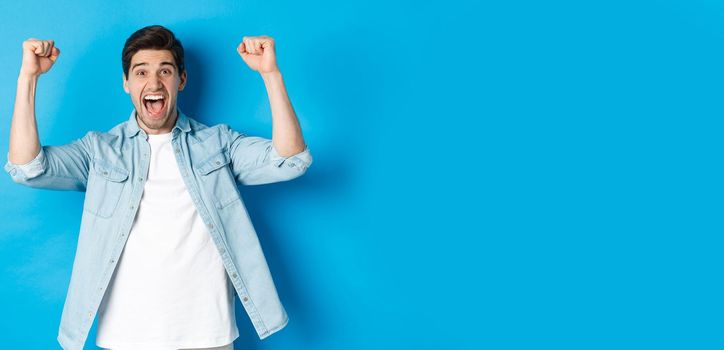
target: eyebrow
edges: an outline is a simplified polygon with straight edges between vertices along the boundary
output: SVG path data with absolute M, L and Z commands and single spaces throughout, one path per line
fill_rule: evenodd
M 135 63 L 131 68 L 131 70 L 135 69 L 138 66 L 148 65 L 148 63 L 146 62 Z M 175 65 L 171 62 L 167 61 L 163 61 L 160 65 L 162 66 L 167 65 L 169 65 L 175 68 Z

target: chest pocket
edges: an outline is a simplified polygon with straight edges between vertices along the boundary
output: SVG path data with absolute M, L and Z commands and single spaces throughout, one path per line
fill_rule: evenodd
M 107 218 L 113 216 L 122 193 L 123 188 L 129 175 L 128 170 L 117 166 L 113 166 L 100 159 L 93 160 L 93 170 L 89 177 L 84 206 L 84 210 L 100 217 Z
M 224 149 L 223 149 L 206 159 L 200 162 L 194 169 L 200 176 L 204 190 L 213 198 L 216 208 L 221 209 L 241 199 L 231 170 L 229 166 L 230 160 Z

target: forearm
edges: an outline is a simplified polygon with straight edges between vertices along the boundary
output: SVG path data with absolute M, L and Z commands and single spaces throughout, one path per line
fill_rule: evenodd
M 13 115 L 11 123 L 9 153 L 9 161 L 14 164 L 24 164 L 29 162 L 35 158 L 40 151 L 41 146 L 39 142 L 35 111 L 35 100 L 37 84 L 39 76 L 22 74 L 18 77 L 17 86 L 17 90 Z
M 290 156 L 303 151 L 305 147 L 300 125 L 292 106 L 284 84 L 281 72 L 278 71 L 271 73 L 262 74 L 270 102 L 272 117 L 272 142 L 280 156 Z

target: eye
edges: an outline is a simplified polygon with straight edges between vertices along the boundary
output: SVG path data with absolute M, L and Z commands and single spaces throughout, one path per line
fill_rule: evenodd
M 136 75 L 143 75 L 146 73 L 143 71 L 138 71 L 137 70 Z
M 166 74 L 170 74 L 170 71 L 166 69 L 165 69 L 161 71 L 163 72 L 161 73 Z

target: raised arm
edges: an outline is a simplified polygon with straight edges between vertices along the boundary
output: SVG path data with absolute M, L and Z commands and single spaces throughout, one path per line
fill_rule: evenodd
M 246 135 L 227 128 L 230 144 L 229 148 L 233 172 L 238 182 L 247 185 L 256 185 L 291 180 L 304 174 L 312 162 L 312 156 L 304 141 L 299 123 L 285 88 L 281 74 L 276 62 L 274 43 L 273 38 L 266 36 L 244 37 L 242 42 L 237 48 L 238 53 L 251 69 L 261 74 L 265 84 L 271 106 L 273 127 L 271 140 L 262 137 Z
M 306 147 L 298 120 L 291 103 L 285 87 L 282 75 L 276 62 L 275 44 L 273 38 L 266 36 L 257 36 L 253 37 L 244 37 L 242 43 L 236 48 L 242 58 L 251 69 L 260 73 L 263 79 L 269 98 L 272 116 L 272 139 L 274 147 L 281 157 L 291 156 L 304 151 Z
M 35 99 L 37 83 L 40 76 L 48 71 L 58 58 L 60 51 L 51 40 L 40 40 L 31 38 L 23 42 L 23 61 L 18 79 L 17 91 L 10 133 L 9 150 L 4 170 L 9 173 L 15 182 L 32 187 L 59 190 L 72 190 L 85 191 L 91 160 L 92 139 L 93 134 L 89 132 L 82 138 L 65 145 L 53 146 L 41 146 L 38 135 L 35 110 Z
M 35 99 L 37 83 L 40 75 L 45 73 L 53 66 L 61 51 L 54 46 L 54 40 L 40 40 L 32 38 L 22 43 L 23 61 L 17 83 L 17 89 L 13 115 L 11 123 L 10 138 L 8 160 L 15 164 L 26 164 L 37 156 L 41 148 L 38 135 L 35 111 Z

